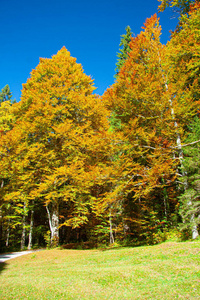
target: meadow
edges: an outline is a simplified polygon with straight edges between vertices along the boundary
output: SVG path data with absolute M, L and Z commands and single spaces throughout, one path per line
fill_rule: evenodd
M 104 250 L 92 249 L 94 250 L 64 250 L 58 249 L 48 250 L 44 250 L 13 259 L 0 264 L 0 300 L 18 299 L 40 300 L 51 299 L 124 299 L 191 299 L 200 299 L 200 241 L 193 242 L 166 242 L 159 245 L 123 248 L 115 248 Z

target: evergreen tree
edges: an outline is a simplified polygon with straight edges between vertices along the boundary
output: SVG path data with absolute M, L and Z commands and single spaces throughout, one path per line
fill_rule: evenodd
M 126 30 L 126 34 L 123 34 L 121 37 L 121 41 L 119 45 L 119 47 L 123 47 L 122 48 L 118 50 L 121 51 L 117 54 L 118 60 L 116 64 L 116 70 L 115 68 L 116 73 L 115 78 L 116 78 L 119 72 L 119 71 L 125 62 L 128 57 L 128 54 L 130 51 L 131 50 L 129 45 L 131 41 L 131 38 L 132 34 L 130 26 L 127 26 L 125 30 Z
M 184 149 L 184 167 L 186 175 L 186 178 L 182 178 L 183 183 L 188 182 L 183 193 L 180 197 L 180 213 L 183 219 L 183 223 L 181 224 L 181 228 L 187 230 L 191 233 L 193 238 L 195 238 L 199 235 L 197 230 L 194 231 L 197 232 L 196 236 L 193 236 L 193 230 L 197 228 L 200 223 L 200 143 L 194 143 L 200 140 L 200 120 L 197 116 L 190 126 L 190 133 L 187 140 L 186 140 L 190 145 Z
M 14 100 L 12 100 L 12 93 L 11 93 L 9 85 L 8 84 L 1 90 L 0 95 L 0 104 L 3 102 L 8 101 L 8 100 L 12 102 L 10 103 L 14 103 L 16 102 L 14 98 Z

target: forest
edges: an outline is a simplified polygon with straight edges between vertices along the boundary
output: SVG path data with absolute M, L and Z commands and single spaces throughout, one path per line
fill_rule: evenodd
M 177 235 L 181 240 L 198 238 L 200 233 L 200 121 L 199 117 L 200 91 L 200 1 L 160 0 L 159 10 L 163 11 L 168 6 L 172 6 L 179 11 L 180 15 L 176 30 L 172 32 L 169 42 L 165 45 L 160 42 L 161 28 L 157 14 L 147 18 L 139 34 L 134 37 L 129 26 L 121 39 L 114 84 L 107 89 L 102 96 L 96 94 L 92 78 L 85 74 L 82 67 L 64 46 L 53 58 L 42 58 L 23 86 L 20 102 L 13 100 L 9 85 L 5 86 L 0 93 L 0 251 L 4 252 L 13 249 L 29 249 L 41 247 L 56 247 L 61 244 L 67 247 L 94 247 L 111 244 L 129 245 L 154 244 L 164 241 L 170 235 Z

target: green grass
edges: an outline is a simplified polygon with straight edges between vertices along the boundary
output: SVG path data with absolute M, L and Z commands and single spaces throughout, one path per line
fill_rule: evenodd
M 200 299 L 200 241 L 194 242 L 185 242 L 181 243 L 169 242 L 154 246 L 112 249 L 104 251 L 94 250 L 46 250 L 30 254 L 8 261 L 4 264 L 0 264 L 0 300 L 18 299 L 28 299 L 32 300 L 37 299 L 100 299 L 164 299 Z

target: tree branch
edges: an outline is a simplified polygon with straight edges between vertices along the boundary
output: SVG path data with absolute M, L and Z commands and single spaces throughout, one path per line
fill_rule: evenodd
M 181 147 L 184 147 L 192 145 L 200 142 L 200 140 L 195 141 L 187 144 L 180 145 L 182 146 Z M 171 149 L 175 149 L 179 148 L 181 146 L 173 146 L 175 147 L 170 147 Z

